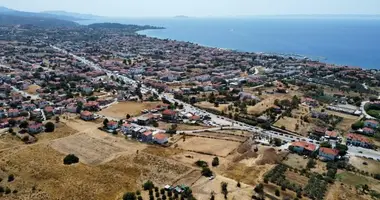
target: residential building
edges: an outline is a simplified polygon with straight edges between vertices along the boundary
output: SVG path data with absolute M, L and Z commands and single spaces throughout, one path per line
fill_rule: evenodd
M 82 111 L 80 115 L 81 119 L 88 121 L 93 120 L 94 118 L 94 114 L 92 112 L 88 111 Z
M 368 127 L 364 127 L 362 130 L 364 134 L 369 135 L 374 135 L 375 131 L 374 129 Z
M 8 112 L 8 117 L 12 117 L 10 118 L 14 117 L 18 117 L 20 115 L 20 111 L 17 109 L 9 109 Z
M 372 146 L 372 142 L 371 144 L 370 140 L 363 136 L 358 134 L 349 133 L 347 136 L 347 140 L 346 143 L 349 144 L 356 146 L 360 146 L 366 148 L 371 148 Z
M 374 120 L 367 120 L 364 122 L 364 126 L 366 127 L 375 128 L 375 129 L 379 127 L 379 122 L 378 122 Z
M 171 121 L 175 121 L 176 120 L 178 115 L 176 111 L 168 109 L 167 109 L 163 111 L 162 114 L 162 118 L 165 120 Z
M 33 123 L 35 124 L 30 124 L 28 127 L 28 132 L 32 134 L 36 134 L 41 132 L 45 129 L 44 128 L 42 123 Z
M 132 125 L 128 123 L 124 123 L 121 128 L 121 131 L 125 134 L 132 134 L 133 130 L 133 126 Z
M 335 149 L 328 148 L 324 147 L 320 147 L 319 150 L 319 154 L 318 154 L 322 159 L 323 160 L 333 160 L 337 159 L 339 154 L 339 150 Z
M 329 139 L 337 139 L 338 135 L 339 134 L 335 131 L 331 131 L 327 130 L 325 133 L 325 137 Z
M 154 135 L 154 142 L 155 142 L 162 145 L 163 144 L 164 144 L 168 142 L 168 137 L 163 133 L 158 133 Z
M 6 117 L 5 113 L 5 109 L 1 107 L 0 108 L 0 118 L 2 118 Z
M 107 124 L 107 128 L 113 130 L 117 129 L 118 127 L 118 122 L 114 121 L 109 121 Z
M 143 142 L 149 143 L 153 141 L 153 135 L 151 131 L 145 131 L 141 136 L 142 143 Z
M 311 143 L 309 143 L 305 141 L 295 141 L 297 142 L 293 142 L 290 146 L 292 146 L 294 152 L 304 154 L 310 154 L 316 150 L 316 145 L 315 145 Z

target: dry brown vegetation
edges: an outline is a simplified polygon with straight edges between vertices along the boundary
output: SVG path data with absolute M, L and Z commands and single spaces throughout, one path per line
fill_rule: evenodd
M 135 102 L 131 101 L 129 102 L 119 102 L 108 107 L 99 112 L 99 114 L 119 119 L 123 119 L 125 118 L 127 114 L 134 116 L 141 114 L 141 111 L 145 109 L 153 109 L 162 104 L 162 102 Z

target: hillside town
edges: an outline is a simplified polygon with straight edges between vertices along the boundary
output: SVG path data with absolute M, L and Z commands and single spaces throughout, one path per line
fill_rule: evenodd
M 137 196 L 146 199 L 159 199 L 160 194 L 171 199 L 210 199 L 329 199 L 340 194 L 335 192 L 341 191 L 361 199 L 380 197 L 379 181 L 380 177 L 380 72 L 376 70 L 366 70 L 356 67 L 334 65 L 311 60 L 206 47 L 191 43 L 153 38 L 137 34 L 138 27 L 92 24 L 94 25 L 65 28 L 41 28 L 30 26 L 0 26 L 0 155 L 5 158 L 1 162 L 0 177 L 0 197 L 7 199 L 29 197 L 35 199 L 76 198 L 62 194 L 43 184 L 38 185 L 39 170 L 31 163 L 28 179 L 23 181 L 33 186 L 13 188 L 12 194 L 6 194 L 5 189 L 18 186 L 1 177 L 11 172 L 21 177 L 25 172 L 9 159 L 22 157 L 29 164 L 29 154 L 17 155 L 25 148 L 32 148 L 31 152 L 44 155 L 38 148 L 47 150 L 46 162 L 52 162 L 57 169 L 67 170 L 72 175 L 83 169 L 66 169 L 60 160 L 52 159 L 63 154 L 79 159 L 82 168 L 93 167 L 88 173 L 104 168 L 115 170 L 104 172 L 124 177 L 132 182 L 127 184 L 112 175 L 106 180 L 117 184 L 112 191 L 96 191 L 95 197 L 73 188 L 84 186 L 74 177 L 76 185 L 70 187 L 74 195 L 84 195 L 86 199 L 125 199 Z M 149 179 L 162 188 L 162 192 L 152 186 L 145 189 L 149 194 L 141 193 L 141 184 Z M 95 187 L 106 187 L 106 183 L 101 181 L 99 186 L 87 186 L 91 191 Z M 120 198 L 122 189 L 132 191 Z M 46 185 L 53 184 L 48 177 L 44 177 Z M 126 168 L 118 162 L 128 163 Z

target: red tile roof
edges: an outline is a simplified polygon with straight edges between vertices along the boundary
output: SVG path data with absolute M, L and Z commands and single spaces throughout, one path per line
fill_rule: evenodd
M 319 151 L 324 153 L 327 154 L 337 156 L 339 152 L 339 150 L 335 149 L 328 148 L 324 147 L 320 147 Z
M 81 115 L 86 116 L 90 116 L 93 114 L 91 112 L 87 111 L 83 111 L 81 114 Z
M 175 115 L 176 113 L 176 112 L 172 110 L 167 109 L 163 111 L 162 114 L 165 115 Z
M 316 147 L 316 145 L 303 141 L 296 141 L 298 142 L 293 142 L 292 145 L 293 146 L 301 147 L 307 150 L 311 151 L 315 151 Z
M 338 135 L 338 133 L 334 131 L 326 131 L 325 134 L 326 136 L 333 137 L 337 137 Z
M 151 131 L 147 131 L 142 134 L 146 136 L 152 135 L 152 132 Z
M 117 122 L 115 121 L 110 121 L 106 124 L 109 126 L 112 126 L 117 124 Z
M 365 137 L 357 134 L 349 133 L 348 135 L 347 133 L 347 138 L 353 140 L 362 142 L 366 143 L 370 143 L 369 139 L 368 139 Z
M 162 133 L 158 133 L 154 135 L 154 139 L 155 138 L 159 140 L 162 140 L 168 137 L 164 134 Z

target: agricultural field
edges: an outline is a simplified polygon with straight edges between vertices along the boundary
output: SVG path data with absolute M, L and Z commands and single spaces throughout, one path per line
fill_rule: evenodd
M 136 102 L 131 101 L 127 102 L 119 102 L 108 107 L 104 109 L 99 112 L 98 113 L 102 115 L 107 116 L 114 118 L 121 119 L 125 119 L 127 114 L 134 116 L 141 114 L 141 111 L 145 109 L 153 109 L 162 104 L 162 102 Z

